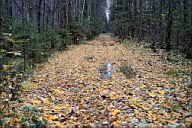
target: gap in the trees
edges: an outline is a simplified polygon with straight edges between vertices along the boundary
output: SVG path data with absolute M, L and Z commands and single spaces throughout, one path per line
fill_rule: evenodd
M 104 17 L 103 22 L 104 26 L 103 33 L 108 33 L 110 30 L 109 23 L 110 25 L 111 13 L 112 11 L 111 10 L 112 4 L 113 6 L 113 1 L 111 0 L 105 0 L 104 3 L 104 11 L 103 9 L 104 13 Z
M 112 4 L 112 1 L 110 0 L 106 0 L 106 7 L 105 11 L 106 15 L 107 23 L 109 23 L 111 11 L 110 9 Z

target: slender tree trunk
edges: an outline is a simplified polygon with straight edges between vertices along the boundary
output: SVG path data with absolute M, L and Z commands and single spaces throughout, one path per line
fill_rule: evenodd
M 0 32 L 2 28 L 2 18 L 3 20 L 2 14 L 3 2 L 3 0 L 0 0 Z
M 167 22 L 167 26 L 165 38 L 166 51 L 170 51 L 171 49 L 171 36 L 172 22 L 172 0 L 169 0 L 168 3 L 168 13 Z
M 81 1 L 79 0 L 77 2 L 77 20 L 79 23 L 81 15 L 80 14 L 80 6 L 81 8 L 80 4 L 81 6 Z
M 189 15 L 190 19 L 190 24 L 191 28 L 190 26 L 191 30 L 192 30 L 192 1 L 189 1 L 190 8 L 189 11 L 190 17 Z M 190 40 L 189 41 L 191 45 L 190 45 L 192 48 L 192 31 L 190 33 Z
M 13 10 L 12 3 L 14 1 L 11 0 L 9 2 L 9 14 L 12 19 L 13 15 L 13 11 L 12 8 Z
M 127 11 L 125 10 L 126 8 L 126 1 L 124 0 L 123 3 L 123 11 Z
M 44 0 L 40 0 L 39 3 L 39 16 L 38 20 L 39 24 L 39 30 L 40 34 L 43 34 L 44 32 L 44 6 L 43 8 L 44 4 Z
M 68 28 L 69 24 L 69 0 L 67 0 L 66 3 L 65 16 L 65 28 Z
M 74 0 L 73 3 L 73 13 L 72 13 L 75 19 L 76 19 L 76 14 L 77 4 L 77 0 Z
M 50 17 L 51 21 L 51 25 L 50 25 L 52 29 L 54 29 L 55 23 L 55 11 L 56 13 L 55 9 L 57 8 L 57 2 L 54 0 L 51 2 L 51 15 L 50 13 L 51 17 L 50 15 L 51 19 Z
M 138 4 L 137 0 L 133 0 L 134 12 L 134 20 L 135 22 L 139 19 L 137 18 L 138 12 Z M 138 33 L 138 27 L 136 26 L 135 25 L 133 30 L 134 30 L 133 38 L 134 38 L 138 35 L 137 31 Z
M 85 3 L 87 1 L 83 0 L 83 2 L 81 14 L 81 20 L 83 20 L 84 16 Z
M 22 13 L 22 21 L 24 19 L 25 11 L 25 7 L 24 2 L 26 1 L 22 0 L 21 3 L 22 1 L 21 5 L 22 3 L 21 7 Z
M 134 12 L 135 18 L 136 18 L 138 11 L 137 12 L 138 7 L 137 6 L 137 0 L 133 0 Z
M 188 9 L 187 4 L 187 0 L 183 0 L 183 35 L 182 33 L 183 37 L 183 41 L 182 39 L 183 45 L 186 45 L 187 39 L 186 35 L 187 37 L 187 28 L 188 24 L 187 26 L 188 22 L 188 18 L 187 20 L 188 14 Z
M 93 13 L 95 19 L 96 17 L 96 1 L 94 0 L 93 3 Z
M 162 14 L 163 6 L 162 8 L 163 4 L 163 0 L 160 0 L 159 5 L 159 43 L 162 47 L 163 43 L 163 38 L 164 40 L 163 34 L 163 24 L 162 21 L 163 23 L 162 18 Z
M 87 17 L 90 22 L 91 12 L 91 5 L 90 1 L 87 1 L 88 10 L 87 11 Z
M 190 24 L 192 27 L 192 1 L 189 1 L 190 9 L 189 8 L 190 20 Z
M 139 18 L 139 26 L 138 39 L 139 44 L 141 41 L 142 27 L 142 0 L 139 0 L 139 7 L 140 11 Z
M 29 0 L 29 20 L 33 21 L 33 0 Z

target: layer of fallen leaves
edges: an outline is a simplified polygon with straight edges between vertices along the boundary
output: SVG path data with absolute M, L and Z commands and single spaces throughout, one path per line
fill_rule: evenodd
M 159 56 L 154 56 L 154 53 L 142 48 L 125 48 L 124 45 L 116 42 L 110 37 L 105 35 L 102 35 L 95 40 L 75 47 L 70 50 L 56 54 L 46 63 L 42 69 L 35 73 L 33 82 L 34 86 L 26 91 L 21 98 L 24 105 L 19 108 L 28 107 L 28 108 L 37 107 L 42 110 L 43 118 L 47 120 L 47 126 L 61 126 L 65 127 L 84 126 L 98 127 L 109 126 L 113 126 L 117 127 L 124 126 L 155 127 L 168 126 L 172 127 L 181 126 L 189 126 L 191 122 L 191 91 L 189 87 L 191 80 L 191 75 L 183 72 L 184 70 L 191 71 L 190 67 L 174 64 L 164 61 L 160 61 Z M 106 61 L 113 63 L 113 72 L 110 80 L 103 80 L 99 71 Z M 129 79 L 120 70 L 120 66 L 125 63 L 135 69 L 136 73 L 136 77 Z M 166 74 L 170 68 L 176 70 L 181 74 L 178 75 Z M 43 120 L 42 117 L 37 117 L 39 121 Z

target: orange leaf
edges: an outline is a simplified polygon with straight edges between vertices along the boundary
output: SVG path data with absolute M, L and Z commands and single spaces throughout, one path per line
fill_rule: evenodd
M 152 112 L 151 111 L 148 115 L 149 117 L 153 117 L 154 116 Z
M 158 92 L 163 95 L 164 93 L 163 89 L 162 91 L 160 90 L 159 90 Z
M 152 108 L 141 107 L 143 108 L 143 109 L 148 111 L 149 110 Z
M 183 80 L 184 79 L 180 78 L 179 77 L 178 82 L 183 82 Z
M 74 124 L 76 123 L 72 120 L 67 121 L 72 124 Z
M 58 116 L 49 116 L 49 120 L 51 121 L 59 118 Z
M 170 115 L 166 112 L 162 114 L 166 117 L 169 117 Z
M 60 110 L 62 108 L 59 106 L 52 106 L 51 108 L 56 110 Z
M 113 109 L 111 113 L 113 114 L 111 115 L 116 115 L 122 111 L 118 109 Z

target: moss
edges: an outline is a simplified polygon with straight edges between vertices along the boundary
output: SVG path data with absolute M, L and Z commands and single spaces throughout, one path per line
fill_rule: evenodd
M 178 71 L 176 69 L 172 68 L 167 68 L 169 69 L 165 72 L 163 73 L 168 75 L 170 76 L 173 75 L 175 76 L 178 75 Z
M 184 70 L 181 72 L 185 75 L 191 75 L 192 73 L 192 71 L 190 70 L 186 70 L 188 69 Z

